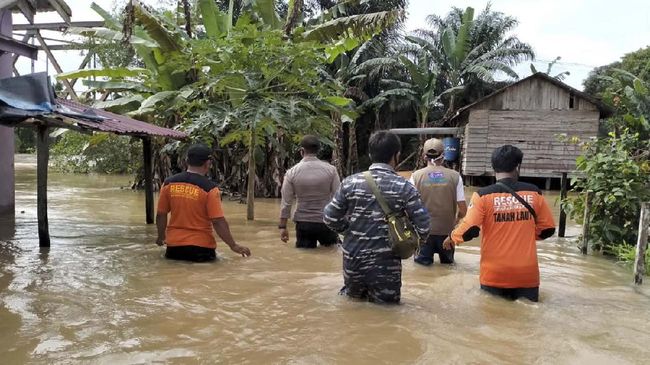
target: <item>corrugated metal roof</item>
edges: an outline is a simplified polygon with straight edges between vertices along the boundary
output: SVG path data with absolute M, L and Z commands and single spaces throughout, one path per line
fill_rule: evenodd
M 105 119 L 98 121 L 94 121 L 82 118 L 74 118 L 78 125 L 93 130 L 121 134 L 141 136 L 158 136 L 176 139 L 183 139 L 189 137 L 186 133 L 162 127 L 103 110 L 94 108 L 70 100 L 56 99 L 57 103 L 75 113 L 82 114 L 94 114 Z

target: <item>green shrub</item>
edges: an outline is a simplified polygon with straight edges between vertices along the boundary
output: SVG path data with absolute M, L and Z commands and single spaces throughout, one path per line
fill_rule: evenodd
M 86 173 L 128 174 L 140 170 L 142 166 L 142 149 L 139 141 L 129 137 L 103 133 L 99 133 L 92 135 L 86 135 L 70 131 L 63 134 L 52 148 L 52 160 L 54 168 L 62 172 Z

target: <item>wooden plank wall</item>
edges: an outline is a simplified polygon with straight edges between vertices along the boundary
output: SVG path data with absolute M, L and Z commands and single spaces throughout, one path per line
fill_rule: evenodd
M 490 151 L 505 144 L 511 144 L 520 148 L 524 153 L 524 159 L 521 172 L 522 176 L 559 176 L 561 171 L 570 172 L 575 170 L 575 160 L 580 154 L 580 147 L 574 144 L 559 141 L 559 137 L 563 134 L 569 137 L 577 137 L 584 140 L 597 136 L 599 112 L 593 111 L 489 111 L 489 133 L 486 148 Z
M 524 162 L 522 166 L 522 176 L 548 177 L 559 176 L 560 171 L 571 172 L 575 170 L 575 159 L 580 153 L 580 148 L 576 145 L 558 141 L 561 134 L 586 140 L 598 136 L 599 112 L 595 105 L 545 80 L 533 78 L 480 103 L 470 110 L 468 123 L 465 130 L 463 165 L 463 173 L 467 175 L 480 175 L 492 173 L 490 158 L 494 148 L 507 144 L 518 146 L 524 153 Z M 568 107 L 573 96 L 573 108 Z
M 490 163 L 486 164 L 484 157 L 487 150 L 488 134 L 488 118 L 489 110 L 471 110 L 469 117 L 469 122 L 465 129 L 465 134 L 462 159 L 463 172 L 468 175 L 481 175 L 485 170 L 490 168 Z

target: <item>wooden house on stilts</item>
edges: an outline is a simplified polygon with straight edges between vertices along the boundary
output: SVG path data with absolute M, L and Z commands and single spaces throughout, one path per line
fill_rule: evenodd
M 491 165 L 491 153 L 497 147 L 507 144 L 511 144 L 521 148 L 524 153 L 521 176 L 528 177 L 560 177 L 563 172 L 571 174 L 576 168 L 576 159 L 581 153 L 580 146 L 566 140 L 576 136 L 583 141 L 598 137 L 600 121 L 612 115 L 612 110 L 598 100 L 543 73 L 537 73 L 518 81 L 460 109 L 446 124 L 464 128 L 462 151 L 462 173 L 466 176 L 493 176 Z

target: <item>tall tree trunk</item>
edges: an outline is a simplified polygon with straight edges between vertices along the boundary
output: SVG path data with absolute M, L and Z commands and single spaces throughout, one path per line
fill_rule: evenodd
M 374 109 L 375 119 L 375 131 L 381 130 L 380 115 L 380 109 Z
M 455 96 L 453 92 L 450 97 L 449 107 L 448 108 L 443 119 L 446 120 L 452 116 L 454 111 L 455 111 Z
M 331 117 L 334 128 L 334 138 L 335 146 L 333 152 L 333 163 L 336 168 L 338 173 L 340 177 L 345 177 L 345 167 L 346 165 L 345 160 L 344 133 L 343 124 L 340 113 L 336 112 L 331 112 Z
M 185 29 L 187 34 L 191 39 L 192 35 L 191 16 L 191 14 L 189 0 L 181 0 L 182 2 L 183 11 L 185 20 Z
M 348 176 L 353 174 L 357 171 L 358 167 L 358 152 L 357 141 L 356 126 L 353 122 L 348 125 L 349 129 L 349 137 L 348 135 L 349 141 L 348 148 L 347 171 Z
M 304 0 L 289 0 L 289 6 L 287 18 L 284 28 L 285 35 L 289 36 L 295 26 L 298 22 L 302 13 L 304 4 Z
M 250 133 L 249 155 L 248 166 L 248 174 L 247 197 L 247 220 L 254 220 L 254 200 L 256 171 L 255 156 L 255 127 L 252 125 Z

